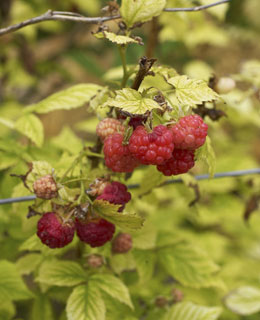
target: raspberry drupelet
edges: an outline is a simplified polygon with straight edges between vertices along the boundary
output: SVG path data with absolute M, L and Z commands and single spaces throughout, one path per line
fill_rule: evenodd
M 138 126 L 134 131 L 129 141 L 129 149 L 132 154 L 143 164 L 147 164 L 158 165 L 163 163 L 163 162 L 171 157 L 174 148 L 173 137 L 172 132 L 166 127 L 162 125 L 157 125 L 150 134 L 149 134 L 144 126 Z
M 105 139 L 104 146 L 105 163 L 108 168 L 115 172 L 131 172 L 140 164 L 138 160 L 131 154 L 127 145 L 123 145 L 123 135 L 118 133 L 114 133 L 116 134 L 111 135 Z
M 180 174 L 187 173 L 194 165 L 195 164 L 194 159 L 194 151 L 192 150 L 187 150 L 175 149 L 172 154 L 172 157 L 164 162 L 163 164 L 157 166 L 158 171 L 162 172 L 165 176 L 177 175 Z
M 65 246 L 70 243 L 73 239 L 74 235 L 75 227 L 73 222 L 69 222 L 63 223 L 60 217 L 54 212 L 46 212 L 39 220 L 37 226 L 37 235 L 44 244 L 51 248 L 61 248 Z
M 207 134 L 208 126 L 199 115 L 190 115 L 181 118 L 176 124 L 170 127 L 173 134 L 173 141 L 176 149 L 185 149 L 194 150 L 202 146 L 205 142 Z
M 103 192 L 100 196 L 97 197 L 98 200 L 105 200 L 113 204 L 119 204 L 123 205 L 119 208 L 118 212 L 122 212 L 124 208 L 126 203 L 128 203 L 131 199 L 131 194 L 127 191 L 127 187 L 123 184 L 118 182 L 112 182 L 112 183 L 106 186 Z

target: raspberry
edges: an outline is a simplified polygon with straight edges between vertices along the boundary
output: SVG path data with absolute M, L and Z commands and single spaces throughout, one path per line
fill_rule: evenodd
M 60 218 L 53 212 L 48 212 L 43 215 L 38 222 L 37 227 L 37 235 L 41 240 L 44 244 L 51 248 L 61 248 L 65 246 L 70 243 L 73 239 L 74 235 L 75 227 L 71 222 L 68 222 L 63 224 Z
M 172 159 L 171 157 L 168 161 L 167 159 L 163 164 L 157 166 L 157 169 L 161 172 L 166 176 L 176 175 L 185 173 L 189 171 L 194 165 L 195 164 L 194 159 L 194 151 L 192 150 L 187 150 L 175 149 L 172 154 Z
M 40 178 L 35 181 L 33 186 L 34 192 L 38 198 L 47 199 L 51 199 L 56 197 L 58 193 L 57 194 L 58 189 L 56 183 L 51 175 L 47 175 L 45 176 Z
M 123 135 L 118 133 L 116 133 L 106 138 L 104 145 L 105 162 L 108 168 L 109 168 L 115 172 L 131 172 L 139 165 L 139 161 L 131 154 L 128 148 L 128 146 L 123 145 Z
M 160 125 L 155 127 L 151 133 L 147 132 L 144 126 L 140 126 L 135 129 L 129 141 L 129 149 L 132 154 L 135 155 L 142 164 L 151 164 L 158 165 L 163 163 L 167 159 L 171 158 L 172 152 L 174 148 L 172 133 L 168 128 L 162 125 Z
M 111 223 L 104 219 L 97 219 L 89 221 L 80 220 L 76 219 L 76 228 L 77 234 L 81 241 L 82 241 L 88 244 L 92 247 L 98 247 L 103 245 L 107 242 L 111 240 L 115 231 L 115 225 Z
M 100 268 L 104 263 L 104 259 L 101 255 L 95 254 L 89 254 L 91 255 L 87 256 L 87 263 L 89 267 L 93 268 L 97 269 L 95 268 Z
M 121 253 L 126 253 L 132 249 L 132 238 L 130 234 L 124 233 L 119 233 L 113 241 L 112 244 L 112 252 L 120 254 Z
M 173 301 L 176 303 L 177 302 L 181 302 L 183 300 L 184 296 L 183 292 L 178 289 L 174 288 L 171 293 L 173 297 Z
M 103 192 L 100 196 L 97 197 L 98 200 L 102 199 L 107 201 L 113 204 L 119 204 L 123 205 L 119 208 L 118 212 L 122 212 L 125 206 L 125 204 L 131 200 L 131 195 L 128 191 L 127 193 L 127 188 L 124 184 L 117 182 L 112 182 L 112 183 L 106 186 Z
M 170 127 L 173 134 L 173 141 L 176 149 L 185 149 L 194 150 L 198 148 L 203 145 L 206 139 L 208 127 L 203 121 L 203 119 L 198 115 L 190 115 L 181 118 L 176 124 Z
M 123 134 L 125 130 L 124 126 L 122 124 L 119 120 L 111 118 L 106 118 L 99 122 L 98 126 L 97 124 L 96 132 L 97 134 L 103 142 L 109 136 L 115 133 L 119 133 Z

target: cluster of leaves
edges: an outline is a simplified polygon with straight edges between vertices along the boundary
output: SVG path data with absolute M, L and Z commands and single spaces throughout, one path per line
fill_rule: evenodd
M 0 269 L 0 319 L 13 319 L 18 314 L 21 319 L 67 319 L 71 320 L 122 319 L 134 320 L 143 317 L 147 319 L 190 320 L 241 319 L 240 315 L 251 320 L 259 318 L 260 291 L 259 280 L 259 216 L 253 215 L 251 229 L 245 227 L 242 218 L 245 203 L 258 193 L 260 182 L 259 177 L 238 180 L 208 181 L 199 185 L 192 176 L 183 175 L 184 184 L 157 188 L 166 180 L 154 167 L 138 170 L 126 181 L 124 175 L 115 174 L 114 178 L 129 185 L 139 183 L 141 188 L 132 191 L 133 201 L 126 207 L 126 212 L 138 212 L 138 215 L 117 212 L 117 207 L 97 200 L 94 204 L 95 210 L 104 218 L 116 224 L 119 229 L 128 231 L 133 236 L 133 250 L 124 255 L 111 255 L 110 243 L 99 249 L 82 246 L 76 238 L 67 248 L 53 250 L 46 248 L 34 234 L 38 216 L 27 219 L 28 203 L 19 203 L 0 208 L 0 248 L 1 252 Z M 110 85 L 87 83 L 74 85 L 27 107 L 21 107 L 11 99 L 4 101 L 0 116 L 1 132 L 0 145 L 1 197 L 14 197 L 28 195 L 28 191 L 18 178 L 10 178 L 10 173 L 20 175 L 27 171 L 27 163 L 33 163 L 33 169 L 27 177 L 26 182 L 30 188 L 37 177 L 55 173 L 64 186 L 60 190 L 56 205 L 81 205 L 88 200 L 84 192 L 96 178 L 110 173 L 103 163 L 102 154 L 93 152 L 95 127 L 99 119 L 116 110 L 129 114 L 143 114 L 149 111 L 153 116 L 153 124 L 167 123 L 189 113 L 199 105 L 225 110 L 229 119 L 222 124 L 210 122 L 213 129 L 210 133 L 213 143 L 209 139 L 196 156 L 202 163 L 194 172 L 199 172 L 207 167 L 212 177 L 216 169 L 223 171 L 256 166 L 257 153 L 251 153 L 248 141 L 254 139 L 256 130 L 260 124 L 257 112 L 257 92 L 260 82 L 259 61 L 248 61 L 234 78 L 247 86 L 246 90 L 237 89 L 220 98 L 207 84 L 213 69 L 205 63 L 194 61 L 186 65 L 186 76 L 167 66 L 159 65 L 153 66 L 150 74 L 144 78 L 138 91 L 129 87 L 138 72 L 137 65 L 124 65 L 124 74 L 121 67 L 109 70 L 103 77 Z M 197 13 L 192 16 L 177 14 L 175 20 L 162 11 L 167 1 L 133 0 L 123 2 L 120 9 L 125 25 L 120 35 L 103 29 L 94 35 L 117 44 L 122 55 L 127 45 L 140 47 L 140 42 L 131 32 L 132 28 L 157 16 L 163 26 L 158 41 L 179 40 L 191 48 L 201 42 L 201 31 L 209 32 L 207 43 L 225 45 L 228 34 L 212 22 L 208 22 L 203 13 Z M 82 139 L 66 125 L 57 136 L 50 139 L 44 138 L 44 127 L 41 121 L 46 114 L 60 110 L 74 110 L 88 104 L 88 119 L 77 124 L 76 128 L 89 134 L 90 139 Z M 86 262 L 86 256 L 96 252 L 105 258 L 105 264 L 99 269 L 94 271 Z M 48 211 L 50 202 L 36 200 L 33 208 L 40 213 Z M 171 292 L 176 287 L 184 293 L 184 301 L 175 304 Z M 189 209 L 188 202 L 193 198 L 193 190 L 200 192 L 200 201 Z M 163 309 L 155 305 L 155 298 L 162 295 L 168 301 Z M 167 6 L 183 6 L 185 1 L 168 1 Z M 217 9 L 216 16 L 220 19 L 224 18 L 225 9 Z M 219 154 L 217 165 L 212 145 Z M 158 103 L 157 95 L 163 96 L 163 103 Z M 190 33 L 188 20 L 193 27 L 194 33 Z M 74 0 L 81 7 L 83 2 Z M 144 219 L 146 224 L 139 231 Z

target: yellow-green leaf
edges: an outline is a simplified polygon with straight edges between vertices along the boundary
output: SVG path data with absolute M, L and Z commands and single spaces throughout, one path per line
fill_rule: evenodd
M 194 304 L 190 302 L 184 302 L 173 305 L 167 313 L 163 320 L 214 320 L 218 319 L 222 311 L 223 310 L 219 307 L 209 307 L 201 306 Z
M 118 35 L 114 33 L 106 31 L 102 32 L 101 32 L 94 34 L 95 37 L 100 39 L 101 38 L 105 38 L 114 43 L 120 44 L 134 43 L 138 43 L 138 41 L 130 37 L 121 35 Z
M 42 265 L 40 269 L 38 278 L 36 280 L 43 283 L 50 285 L 63 286 L 73 286 L 81 283 L 86 281 L 86 273 L 78 263 L 70 261 L 58 261 L 50 260 L 52 261 L 47 261 Z
M 105 292 L 112 297 L 117 300 L 129 306 L 129 307 L 133 308 L 133 306 L 129 293 L 128 289 L 124 283 L 118 278 L 112 275 L 108 274 L 96 274 L 92 276 L 91 276 L 90 280 L 95 286 L 96 287 Z
M 210 88 L 208 87 L 207 82 L 203 80 L 194 79 L 190 79 L 185 75 L 180 76 L 176 76 L 168 79 L 168 83 L 174 87 L 174 96 L 178 102 L 182 106 L 188 106 L 192 107 L 203 102 L 210 101 L 214 100 L 218 98 L 218 94 Z
M 85 103 L 89 102 L 92 97 L 100 90 L 103 88 L 99 85 L 93 84 L 79 84 L 58 92 L 50 96 L 36 104 L 32 105 L 25 109 L 25 112 L 34 112 L 42 114 L 57 110 L 68 110 L 80 107 Z
M 207 255 L 207 254 L 197 247 L 192 244 L 184 243 L 176 243 L 169 247 L 161 249 L 159 253 L 159 258 L 161 263 L 165 268 L 171 276 L 172 276 L 182 284 L 186 286 L 197 288 L 206 287 L 224 287 L 223 282 L 216 276 L 216 272 L 220 269 Z
M 216 156 L 213 148 L 211 143 L 211 139 L 207 136 L 206 141 L 203 146 L 196 151 L 196 158 L 197 160 L 201 160 L 206 163 L 208 167 L 208 171 L 211 178 L 213 178 L 215 173 L 216 167 Z
M 143 97 L 140 92 L 130 88 L 124 88 L 124 89 L 116 91 L 116 96 L 117 97 L 108 99 L 106 103 L 102 106 L 105 106 L 103 107 L 110 106 L 122 109 L 124 111 L 134 114 L 145 114 L 147 110 L 148 111 L 151 111 L 152 109 L 159 108 L 161 109 L 161 106 L 156 102 L 150 98 Z
M 237 289 L 232 291 L 225 297 L 224 302 L 227 308 L 231 310 L 233 312 L 243 316 L 250 315 L 256 313 L 260 311 L 260 289 L 258 288 L 246 286 L 247 287 L 241 287 Z
M 95 200 L 93 206 L 94 209 L 100 216 L 121 228 L 127 230 L 134 230 L 139 229 L 143 226 L 144 219 L 135 214 L 131 214 L 123 212 L 117 212 L 121 205 L 115 205 L 103 200 Z
M 67 316 L 67 320 L 105 320 L 105 316 L 106 308 L 102 297 L 100 292 L 94 283 L 89 282 L 88 285 L 81 285 L 75 288 L 72 293 L 68 299 L 66 308 Z
M 39 119 L 39 118 L 32 114 L 27 114 L 18 119 L 15 125 L 16 130 L 27 137 L 39 147 L 41 147 L 43 143 L 44 138 L 44 134 L 42 122 Z
M 162 11 L 165 6 L 166 2 L 166 0 L 155 0 L 157 1 L 151 0 L 122 0 L 122 5 L 120 11 L 121 14 L 127 26 L 129 27 L 133 26 L 136 22 L 145 22 L 150 20 L 154 17 L 159 15 Z

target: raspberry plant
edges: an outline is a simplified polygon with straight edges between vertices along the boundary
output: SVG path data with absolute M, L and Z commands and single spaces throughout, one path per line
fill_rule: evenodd
M 89 2 L 73 0 L 60 4 L 63 11 L 48 11 L 39 17 L 17 25 L 0 29 L 0 35 L 18 30 L 16 41 L 23 48 L 24 66 L 20 66 L 13 50 L 15 42 L 7 35 L 2 38 L 6 47 L 0 51 L 1 64 L 0 95 L 0 141 L 1 197 L 36 196 L 28 203 L 20 202 L 0 207 L 0 319 L 97 320 L 109 319 L 222 320 L 258 319 L 260 310 L 259 259 L 259 217 L 254 213 L 259 211 L 259 176 L 225 179 L 223 183 L 214 179 L 214 172 L 248 168 L 259 162 L 259 118 L 260 62 L 254 59 L 244 62 L 239 73 L 223 74 L 206 62 L 206 45 L 219 50 L 239 35 L 246 41 L 250 41 L 250 35 L 244 33 L 236 26 L 222 25 L 225 18 L 233 12 L 226 1 L 220 1 L 205 13 L 202 9 L 208 8 L 209 1 L 201 0 L 199 9 L 188 9 L 187 1 L 169 0 L 135 0 L 109 1 L 101 12 L 101 1 Z M 63 60 L 61 65 L 44 57 L 44 62 L 34 66 L 26 44 L 37 32 L 36 43 L 50 33 L 54 36 L 60 32 L 47 23 L 41 30 L 38 24 L 25 30 L 21 27 L 49 20 L 65 20 L 99 24 L 90 30 L 84 25 L 81 36 L 88 37 L 87 45 L 94 43 L 93 47 L 66 51 L 72 60 L 72 65 Z M 102 52 L 101 65 L 108 47 L 121 66 L 113 66 L 103 73 L 85 54 Z M 72 130 L 68 125 L 71 119 L 63 120 L 58 134 L 49 137 L 46 129 L 52 120 L 57 128 L 60 119 L 67 111 L 72 118 L 79 111 L 79 121 Z M 75 63 L 86 69 L 97 70 L 97 81 L 71 80 L 69 73 L 78 73 Z M 64 74 L 64 87 L 54 91 L 55 79 L 50 79 L 51 91 L 45 78 L 45 72 L 52 74 L 53 70 Z M 105 14 L 103 18 L 93 18 L 82 16 L 85 10 Z M 65 27 L 63 41 L 80 41 Z M 209 181 L 198 183 L 194 175 L 209 173 Z M 255 220 L 250 229 L 246 228 L 239 212 L 244 213 L 244 221 Z M 31 6 L 23 1 L 15 8 L 19 12 Z M 55 50 L 61 45 L 55 37 Z M 15 10 L 11 13 L 15 21 L 18 14 Z M 0 4 L 0 13 L 8 9 Z M 38 1 L 32 0 L 33 7 L 38 7 Z M 185 56 L 178 59 L 178 49 Z M 34 93 L 42 91 L 35 99 Z M 205 61 L 195 58 L 201 55 Z M 254 147 L 249 149 L 249 140 Z M 216 162 L 215 149 L 219 158 Z M 43 3 L 41 10 L 47 9 Z

